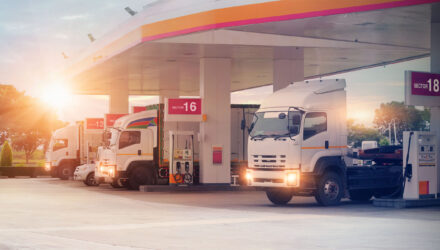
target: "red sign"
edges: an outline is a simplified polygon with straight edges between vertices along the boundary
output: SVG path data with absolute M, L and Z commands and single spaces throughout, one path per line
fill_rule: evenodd
M 413 95 L 432 96 L 440 96 L 440 74 L 427 73 L 423 72 L 411 72 L 411 92 Z
M 168 114 L 173 115 L 201 115 L 201 99 L 195 99 L 182 98 L 180 99 L 168 99 Z
M 138 113 L 144 111 L 146 111 L 146 107 L 144 106 L 133 106 L 133 113 Z
M 128 115 L 126 114 L 107 114 L 105 115 L 106 125 L 108 127 L 112 127 L 117 119 L 123 116 Z
M 212 148 L 213 152 L 213 164 L 222 164 L 222 151 L 223 151 L 222 147 L 215 147 L 215 146 Z
M 104 118 L 86 118 L 86 129 L 104 129 Z

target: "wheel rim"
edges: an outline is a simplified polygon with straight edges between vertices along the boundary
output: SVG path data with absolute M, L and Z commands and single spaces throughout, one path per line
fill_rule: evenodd
M 94 175 L 92 174 L 89 179 L 89 183 L 90 185 L 94 185 L 95 183 Z
M 338 197 L 339 193 L 339 186 L 337 182 L 333 180 L 327 180 L 324 185 L 324 192 L 325 196 L 331 200 L 335 200 Z
M 70 176 L 70 170 L 66 168 L 65 167 L 62 171 L 62 174 L 65 176 Z

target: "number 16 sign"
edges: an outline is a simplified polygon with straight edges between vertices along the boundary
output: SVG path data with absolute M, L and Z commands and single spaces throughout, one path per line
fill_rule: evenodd
M 165 121 L 200 121 L 202 113 L 202 100 L 199 98 L 170 98 L 166 99 L 165 108 Z

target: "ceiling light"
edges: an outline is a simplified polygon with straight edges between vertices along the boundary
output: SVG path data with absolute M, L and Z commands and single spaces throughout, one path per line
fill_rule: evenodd
M 126 11 L 128 13 L 132 16 L 136 15 L 137 13 L 137 12 L 133 10 L 129 7 L 124 8 Z

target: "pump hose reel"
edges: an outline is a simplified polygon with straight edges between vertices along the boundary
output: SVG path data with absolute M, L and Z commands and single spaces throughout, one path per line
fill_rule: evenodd
M 406 158 L 406 164 L 404 172 L 404 178 L 407 178 L 410 183 L 412 176 L 412 164 L 409 164 L 409 157 L 411 144 L 411 140 L 413 135 L 413 132 L 410 132 L 409 138 L 408 147 Z
M 398 195 L 398 197 L 402 198 L 405 187 L 406 180 L 407 178 L 410 183 L 412 176 L 412 164 L 409 164 L 409 157 L 411 146 L 411 141 L 413 134 L 413 132 L 410 132 L 408 145 L 406 158 L 405 163 L 405 168 L 403 172 L 400 176 L 401 181 L 400 188 L 399 187 L 396 191 L 389 195 L 380 198 L 386 198 L 384 199 L 391 198 L 396 198 L 394 197 Z

